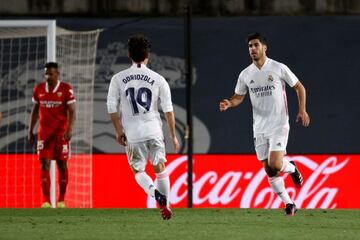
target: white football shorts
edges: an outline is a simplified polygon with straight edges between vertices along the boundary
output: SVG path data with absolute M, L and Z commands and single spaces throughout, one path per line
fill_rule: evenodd
M 255 149 L 257 156 L 258 160 L 262 161 L 269 158 L 269 152 L 272 151 L 284 151 L 286 155 L 286 148 L 288 140 L 289 130 L 288 128 L 284 128 L 280 131 L 276 132 L 275 133 L 271 135 L 259 134 L 258 135 L 254 137 L 254 141 Z
M 166 162 L 165 151 L 165 145 L 163 140 L 157 139 L 153 139 L 142 142 L 134 143 L 128 143 L 128 146 L 126 147 L 126 151 L 129 163 L 132 168 L 140 172 L 145 171 L 148 158 L 152 165 L 156 165 Z

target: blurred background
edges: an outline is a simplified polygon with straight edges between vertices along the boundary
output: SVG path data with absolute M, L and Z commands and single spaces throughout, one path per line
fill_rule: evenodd
M 63 15 L 103 17 L 136 16 L 140 15 L 157 17 L 162 16 L 182 16 L 182 7 L 189 1 L 185 0 L 74 0 L 13 0 L 11 5 L 4 4 L 0 7 L 0 11 L 3 16 L 13 16 L 17 15 L 22 16 L 44 16 L 52 14 Z M 337 15 L 359 14 L 360 10 L 360 3 L 356 0 L 191 0 L 194 15 L 203 16 L 217 16 L 260 15 Z
M 360 151 L 358 138 L 360 127 L 357 122 L 360 117 L 360 84 L 358 79 L 360 75 L 358 56 L 360 49 L 358 42 L 360 35 L 360 1 L 352 0 L 176 0 L 51 0 L 13 0 L 11 4 L 0 4 L 0 13 L 2 20 L 17 19 L 56 19 L 57 26 L 72 31 L 91 31 L 96 29 L 100 31 L 96 44 L 96 48 L 91 109 L 85 108 L 92 117 L 89 129 L 92 137 L 77 140 L 77 144 L 89 146 L 92 155 L 91 162 L 92 200 L 91 207 L 134 207 L 128 203 L 120 204 L 120 195 L 112 188 L 106 189 L 100 184 L 106 173 L 103 164 L 107 158 L 107 166 L 114 166 L 114 178 L 118 169 L 127 172 L 121 175 L 131 177 L 124 155 L 124 149 L 116 143 L 113 129 L 105 107 L 107 90 L 112 75 L 129 66 L 126 43 L 129 36 L 136 33 L 144 33 L 152 43 L 150 67 L 164 76 L 170 84 L 176 117 L 177 132 L 182 144 L 180 155 L 170 155 L 171 162 L 186 153 L 188 149 L 184 131 L 186 124 L 186 68 L 185 64 L 184 5 L 189 2 L 192 12 L 192 99 L 194 127 L 194 150 L 195 155 L 194 171 L 203 171 L 207 167 L 213 169 L 221 168 L 223 164 L 229 167 L 229 171 L 253 164 L 256 173 L 261 166 L 256 160 L 249 160 L 255 153 L 252 138 L 252 116 L 249 98 L 238 108 L 220 114 L 218 108 L 219 101 L 232 95 L 240 72 L 251 63 L 245 39 L 249 33 L 260 32 L 268 38 L 268 56 L 287 65 L 298 77 L 306 88 L 308 96 L 308 112 L 311 118 L 310 128 L 303 128 L 294 121 L 298 108 L 296 94 L 291 88 L 287 88 L 291 128 L 287 150 L 290 156 L 303 156 L 316 165 L 306 164 L 306 160 L 298 160 L 308 171 L 308 178 L 327 160 L 337 158 L 329 164 L 334 172 L 324 170 L 324 179 L 340 169 L 355 169 L 360 160 Z M 1 88 L 1 110 L 4 116 L 0 134 L 2 159 L 3 175 L 12 164 L 12 156 L 23 154 L 34 159 L 34 149 L 26 143 L 27 119 L 31 109 L 31 102 L 21 103 L 10 111 L 9 99 L 12 94 L 7 81 L 2 79 Z M 16 98 L 28 99 L 34 83 L 42 80 L 40 75 L 31 82 L 24 77 L 24 82 L 17 87 Z M 334 199 L 327 205 L 315 204 L 314 207 L 360 207 L 348 202 L 345 186 L 335 188 L 343 204 L 334 204 Z M 10 116 L 26 111 L 25 122 Z M 218 162 L 208 163 L 206 157 L 215 155 Z M 65 67 L 61 69 L 65 82 L 67 71 Z M 171 145 L 167 144 L 168 153 L 172 153 Z M 328 183 L 323 186 L 332 190 L 332 185 Z M 95 198 L 100 195 L 105 196 L 101 201 Z M 343 170 L 342 174 L 347 177 L 350 173 Z M 263 207 L 268 205 L 255 205 L 253 207 Z M 184 206 L 185 200 L 177 204 Z M 3 176 L 3 182 L 10 179 Z M 209 183 L 206 189 L 215 185 Z M 100 189 L 107 192 L 96 193 Z M 120 168 L 118 158 L 122 159 Z M 117 178 L 113 182 L 123 181 Z M 111 197 L 119 200 L 110 201 Z M 311 201 L 309 192 L 309 207 Z M 136 206 L 146 206 L 142 203 Z

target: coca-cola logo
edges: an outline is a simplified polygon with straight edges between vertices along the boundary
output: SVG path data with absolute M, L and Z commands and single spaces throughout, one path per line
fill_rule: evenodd
M 246 170 L 242 171 L 236 170 L 221 171 L 215 168 L 221 167 L 221 164 L 216 164 L 213 169 L 207 169 L 213 167 L 202 162 L 202 169 L 201 173 L 194 171 L 193 176 L 193 206 L 204 207 L 218 206 L 227 207 L 254 208 L 280 208 L 283 202 L 274 194 L 268 183 L 268 180 L 265 172 L 260 165 L 254 170 L 250 171 Z M 338 186 L 332 186 L 327 184 L 328 180 L 347 165 L 350 159 L 339 160 L 336 156 L 331 156 L 319 163 L 306 156 L 287 156 L 289 160 L 295 161 L 301 170 L 306 172 L 304 185 L 301 189 L 297 189 L 292 185 L 288 185 L 286 189 L 299 208 L 334 208 L 337 206 L 336 197 L 339 191 Z M 168 163 L 167 170 L 171 176 L 172 180 L 170 195 L 170 202 L 174 206 L 187 200 L 187 156 L 181 156 Z M 147 207 L 152 208 L 157 207 L 153 198 L 147 197 Z M 283 174 L 284 179 L 288 178 L 289 174 Z M 196 157 L 193 162 L 196 163 Z M 234 159 L 235 164 L 237 159 Z

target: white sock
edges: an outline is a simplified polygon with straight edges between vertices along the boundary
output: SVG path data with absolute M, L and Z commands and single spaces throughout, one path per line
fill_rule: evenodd
M 153 197 L 154 197 L 154 195 L 155 187 L 152 179 L 148 176 L 146 172 L 139 172 L 135 174 L 135 178 L 137 182 L 143 189 L 147 194 Z
M 166 170 L 166 168 L 164 171 L 160 173 L 156 173 L 156 175 L 157 189 L 163 194 L 167 197 L 167 206 L 169 206 L 169 199 L 170 185 L 170 181 L 169 176 Z
M 295 171 L 295 166 L 291 163 L 285 158 L 283 158 L 283 162 L 282 167 L 280 171 L 286 173 L 294 173 Z
M 285 186 L 283 178 L 279 176 L 275 176 L 277 177 L 269 177 L 268 180 L 271 187 L 274 192 L 282 199 L 285 204 L 292 203 L 294 202 L 290 199 L 290 198 L 285 188 Z

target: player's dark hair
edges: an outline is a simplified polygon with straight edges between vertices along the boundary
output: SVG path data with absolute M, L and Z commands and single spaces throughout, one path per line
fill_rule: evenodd
M 141 34 L 137 34 L 130 37 L 128 41 L 128 48 L 129 54 L 132 60 L 137 63 L 144 61 L 148 56 L 150 51 L 151 45 L 149 41 L 145 36 Z
M 45 68 L 49 68 L 47 69 L 52 68 L 53 68 L 58 70 L 59 66 L 58 68 L 58 63 L 54 62 L 48 62 L 45 64 Z
M 246 39 L 246 44 L 250 43 L 248 42 L 255 39 L 258 39 L 262 44 L 267 45 L 267 41 L 265 37 L 266 36 L 264 36 L 260 33 L 252 33 L 248 35 Z

